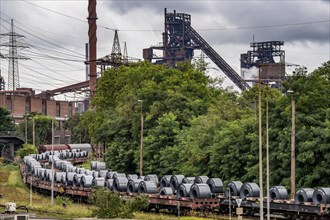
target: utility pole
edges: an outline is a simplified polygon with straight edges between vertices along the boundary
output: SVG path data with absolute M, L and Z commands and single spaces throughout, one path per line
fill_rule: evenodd
M 52 169 L 51 173 L 52 177 L 51 184 L 51 206 L 53 206 L 54 200 L 54 118 L 52 118 L 52 164 L 51 169 Z
M 32 128 L 33 130 L 32 135 L 33 137 L 32 136 L 33 140 L 33 146 L 36 146 L 35 139 L 35 119 L 33 115 L 32 120 Z
M 27 126 L 27 115 L 26 112 L 24 116 L 26 117 L 24 117 L 25 125 L 25 143 L 27 144 L 28 143 L 27 138 L 27 129 L 28 131 Z
M 138 100 L 138 102 L 141 102 L 141 132 L 140 137 L 141 135 L 140 140 L 140 176 L 143 176 L 143 128 L 144 124 L 143 113 L 143 100 Z
M 268 105 L 268 97 L 269 87 L 267 83 L 266 90 L 266 181 L 267 199 L 267 220 L 270 220 L 270 191 L 269 174 L 269 117 L 268 110 L 269 112 Z
M 262 121 L 261 102 L 261 69 L 259 65 L 258 78 L 258 95 L 259 103 L 258 107 L 259 111 L 259 178 L 260 196 L 259 198 L 260 202 L 260 219 L 262 220 L 264 219 L 263 212 L 263 179 L 262 170 L 263 172 L 262 163 Z
M 292 126 L 291 133 L 291 172 L 290 183 L 291 181 L 290 198 L 293 199 L 294 199 L 295 195 L 295 108 L 294 91 L 292 90 L 288 90 L 287 93 L 291 94 L 291 128 Z

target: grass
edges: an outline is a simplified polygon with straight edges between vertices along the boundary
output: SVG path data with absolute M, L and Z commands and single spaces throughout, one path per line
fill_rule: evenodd
M 19 206 L 26 206 L 32 212 L 36 213 L 38 217 L 50 217 L 63 219 L 82 218 L 91 217 L 92 210 L 94 206 L 86 204 L 73 203 L 66 197 L 58 197 L 54 199 L 54 205 L 50 207 L 50 197 L 37 193 L 33 192 L 32 197 L 32 204 L 30 207 L 30 195 L 29 186 L 24 184 L 21 177 L 18 166 L 8 164 L 4 165 L 0 163 L 0 193 L 2 196 L 0 199 L 0 204 L 3 205 L 8 202 L 15 202 Z M 164 213 L 158 214 L 152 213 L 136 212 L 134 215 L 134 219 L 166 220 L 178 219 L 177 216 L 165 214 Z M 199 213 L 191 213 L 191 217 L 182 216 L 180 219 L 187 220 L 204 220 L 207 218 L 195 217 Z M 210 215 L 208 219 L 227 219 L 229 218 L 219 216 L 215 217 Z M 66 202 L 66 207 L 61 206 Z M 0 213 L 4 210 L 0 209 Z
M 30 196 L 29 187 L 23 183 L 22 178 L 19 172 L 19 168 L 17 166 L 9 165 L 0 165 L 0 194 L 2 194 L 2 198 L 0 198 L 0 204 L 4 205 L 5 203 L 10 202 L 15 202 L 19 206 L 23 205 L 27 207 L 32 212 L 37 213 L 38 217 L 47 217 L 51 216 L 63 219 L 67 219 L 83 217 L 91 217 L 91 212 L 92 206 L 85 204 L 72 203 L 66 198 L 61 197 L 54 199 L 54 204 L 52 207 L 50 204 L 50 198 L 38 193 L 33 192 L 32 197 L 32 206 L 30 206 Z M 68 206 L 65 207 L 61 206 L 64 200 Z

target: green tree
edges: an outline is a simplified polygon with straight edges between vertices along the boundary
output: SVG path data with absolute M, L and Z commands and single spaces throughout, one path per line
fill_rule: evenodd
M 85 126 L 83 125 L 82 120 L 82 115 L 80 114 L 74 114 L 73 116 L 68 119 L 65 123 L 64 127 L 65 129 L 69 129 L 71 132 L 71 139 L 72 143 L 90 143 L 91 141 L 87 130 Z
M 153 137 L 149 134 L 150 130 L 160 125 L 158 119 L 167 113 L 171 113 L 175 116 L 178 129 L 182 129 L 185 126 L 190 126 L 191 119 L 206 112 L 211 103 L 215 102 L 217 97 L 220 93 L 218 88 L 210 86 L 214 81 L 192 65 L 187 63 L 182 63 L 176 68 L 169 68 L 163 65 L 155 65 L 145 62 L 141 62 L 128 67 L 123 66 L 115 69 L 110 69 L 103 74 L 97 85 L 97 93 L 93 101 L 96 108 L 83 115 L 83 122 L 94 141 L 107 143 L 107 159 L 109 167 L 125 172 L 134 172 L 138 170 L 140 134 L 140 128 L 141 104 L 136 100 L 143 100 L 143 107 L 142 112 L 145 117 L 144 130 L 144 134 L 147 139 L 156 140 L 157 137 Z M 163 143 L 158 143 L 160 152 L 170 146 Z M 152 130 L 156 134 L 156 130 Z
M 0 132 L 7 131 L 14 131 L 15 129 L 15 127 L 13 123 L 12 118 L 9 111 L 7 109 L 0 107 Z
M 18 132 L 21 136 L 25 136 L 26 125 L 27 127 L 27 139 L 28 143 L 33 143 L 33 125 L 32 118 L 34 118 L 35 124 L 35 143 L 37 147 L 38 147 L 45 144 L 51 143 L 52 122 L 52 118 L 47 116 L 42 115 L 39 113 L 35 112 L 31 112 L 31 113 L 25 115 L 26 119 L 18 125 Z
M 16 152 L 16 156 L 17 154 L 20 158 L 24 158 L 22 157 L 27 156 L 31 154 L 37 154 L 38 152 L 38 148 L 37 150 L 36 146 L 29 144 L 23 144 L 23 146 L 17 151 Z
M 177 137 L 180 131 L 179 126 L 180 125 L 176 117 L 173 113 L 166 113 L 157 120 L 157 125 L 149 130 L 148 135 L 145 139 L 144 152 L 144 169 L 146 173 L 156 173 L 160 175 L 170 174 L 176 171 L 177 163 L 177 155 L 175 155 L 178 142 Z

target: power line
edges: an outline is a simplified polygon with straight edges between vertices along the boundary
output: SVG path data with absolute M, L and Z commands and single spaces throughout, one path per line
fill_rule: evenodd
M 267 28 L 286 27 L 293 26 L 306 25 L 324 23 L 329 22 L 330 20 L 319 20 L 315 21 L 311 21 L 283 24 L 265 25 L 255 26 L 239 27 L 227 28 L 216 28 L 198 29 L 195 30 L 199 31 L 219 31 L 224 30 L 222 31 L 230 30 L 251 29 L 260 29 Z M 54 13 L 73 19 L 82 22 L 87 23 L 87 21 L 78 18 L 53 10 L 47 8 L 27 1 L 28 0 L 20 0 L 22 1 L 35 6 Z M 158 31 L 164 31 L 160 29 L 121 29 L 108 27 L 100 25 L 97 26 L 99 27 L 110 30 L 115 31 L 115 30 L 128 32 L 135 31 L 139 32 Z M 103 0 L 106 1 L 131 1 L 129 0 Z M 148 0 L 144 0 L 147 2 L 154 2 L 156 1 Z M 182 1 L 195 1 L 193 0 L 179 0 Z M 286 0 L 289 1 L 295 1 L 293 0 Z M 227 1 L 225 0 L 219 0 L 222 1 Z M 302 0 L 296 0 L 299 1 L 304 1 Z M 170 1 L 168 0 L 163 0 L 166 1 Z M 175 1 L 179 1 L 177 0 L 172 0 Z M 194 0 L 197 1 L 201 1 L 199 0 Z M 211 0 L 206 0 L 209 1 Z M 261 1 L 263 0 L 258 0 Z M 305 0 L 308 1 L 310 0 Z M 132 1 L 135 2 L 137 1 Z

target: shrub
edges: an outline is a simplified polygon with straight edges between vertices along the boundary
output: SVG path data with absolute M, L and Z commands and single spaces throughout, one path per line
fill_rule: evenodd
M 38 152 L 38 148 L 37 150 L 36 146 L 29 144 L 23 144 L 23 148 L 22 146 L 17 152 L 16 150 L 16 155 L 20 157 L 20 158 L 24 158 L 22 157 L 32 154 L 37 154 Z
M 127 200 L 123 200 L 118 193 L 111 192 L 105 189 L 100 188 L 93 191 L 92 195 L 89 201 L 97 207 L 92 211 L 92 215 L 101 218 L 117 218 L 115 217 L 124 218 L 133 218 L 133 212 L 136 211 L 142 210 L 148 207 L 148 201 L 146 196 L 139 196 L 132 199 Z

